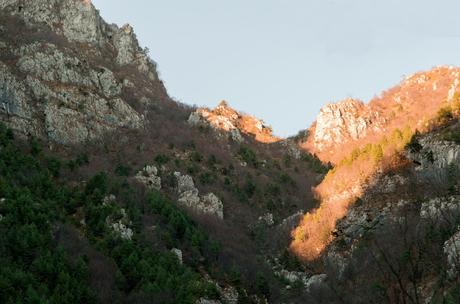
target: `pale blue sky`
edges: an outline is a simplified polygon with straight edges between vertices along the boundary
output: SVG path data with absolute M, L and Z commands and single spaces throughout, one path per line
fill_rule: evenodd
M 171 96 L 185 103 L 212 106 L 224 98 L 235 108 L 257 116 L 271 124 L 278 135 L 291 135 L 311 124 L 322 105 L 348 97 L 353 97 L 365 100 L 398 83 L 403 76 L 444 64 L 460 65 L 460 0 L 211 0 L 92 0 L 107 22 L 120 24 L 129 23 L 134 27 L 142 46 L 148 47 L 152 58 L 158 63 L 160 73 Z

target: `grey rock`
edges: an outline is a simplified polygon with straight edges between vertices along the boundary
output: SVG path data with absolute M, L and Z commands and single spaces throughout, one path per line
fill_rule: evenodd
M 149 165 L 144 167 L 141 171 L 136 174 L 135 179 L 142 183 L 143 184 L 150 189 L 153 190 L 159 191 L 161 188 L 161 177 L 158 176 L 158 169 L 154 166 L 149 166 Z
M 327 278 L 327 275 L 325 274 L 316 274 L 318 275 L 313 275 L 313 276 L 309 278 L 305 285 L 307 291 L 311 291 L 312 289 L 321 287 L 325 282 Z
M 420 217 L 433 223 L 442 223 L 448 221 L 454 222 L 455 218 L 460 214 L 460 196 L 450 196 L 448 197 L 436 197 L 423 202 L 420 211 Z
M 448 240 L 444 244 L 443 250 L 447 258 L 447 263 L 448 267 L 447 274 L 450 279 L 454 279 L 458 277 L 459 270 L 460 264 L 460 229 Z
M 221 299 L 224 304 L 238 304 L 239 294 L 237 290 L 233 287 L 232 286 L 228 286 L 224 288 L 220 288 L 219 292 L 221 296 Z
M 191 176 L 187 175 L 183 175 L 179 172 L 175 172 L 174 174 L 176 178 L 177 182 L 177 192 L 180 194 L 189 191 L 193 191 L 197 190 L 194 184 L 193 178 Z
M 202 197 L 201 200 L 200 209 L 205 213 L 213 214 L 217 216 L 218 218 L 223 219 L 223 204 L 221 200 L 213 193 L 208 193 L 208 194 Z
M 32 1 L 16 0 L 2 0 L 0 3 L 0 9 L 12 15 L 16 15 L 25 21 L 27 25 L 32 26 L 36 24 L 42 24 L 46 25 L 56 32 L 63 35 L 68 39 L 72 41 L 97 44 L 101 46 L 104 41 L 103 31 L 106 25 L 93 5 L 88 0 L 36 0 Z
M 435 135 L 426 135 L 419 139 L 419 143 L 422 148 L 418 151 L 406 151 L 406 156 L 415 163 L 417 164 L 416 168 L 416 172 L 419 178 L 427 182 L 433 183 L 440 186 L 447 184 L 450 169 L 453 168 L 460 171 L 460 146 L 452 142 L 445 141 L 440 139 Z
M 172 248 L 174 249 L 171 249 L 171 253 L 173 253 L 178 259 L 181 265 L 183 262 L 183 254 L 181 250 L 176 248 Z
M 223 220 L 223 203 L 216 195 L 212 193 L 202 196 L 199 195 L 199 190 L 195 187 L 194 182 L 192 177 L 188 175 L 183 175 L 179 172 L 174 172 L 177 182 L 177 192 L 179 196 L 178 201 L 181 204 L 185 206 L 196 210 L 203 213 L 208 214 L 214 215 Z
M 197 299 L 196 304 L 220 304 L 222 303 L 218 300 L 211 300 L 203 298 L 202 298 L 198 300 Z
M 273 215 L 272 213 L 268 213 L 264 215 L 259 217 L 258 220 L 259 222 L 263 223 L 268 226 L 273 226 L 274 224 L 274 220 Z
M 125 210 L 121 209 L 120 211 L 121 215 L 121 219 L 115 220 L 109 216 L 106 220 L 107 225 L 122 239 L 127 240 L 131 240 L 134 234 L 133 230 L 129 227 L 133 224 L 132 223 L 129 219 L 127 214 Z

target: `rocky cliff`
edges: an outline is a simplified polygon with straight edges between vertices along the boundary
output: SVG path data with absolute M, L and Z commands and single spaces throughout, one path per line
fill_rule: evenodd
M 150 104 L 162 102 L 167 99 L 167 94 L 157 75 L 155 63 L 149 59 L 147 53 L 140 48 L 132 28 L 128 24 L 121 28 L 104 22 L 95 8 L 89 1 L 68 0 L 64 1 L 18 1 L 9 0 L 0 2 L 0 33 L 0 71 L 0 115 L 12 128 L 24 133 L 66 144 L 87 141 L 119 128 L 134 129 L 143 127 L 146 107 Z
M 324 161 L 338 162 L 356 148 L 370 142 L 374 142 L 396 129 L 402 130 L 407 127 L 422 130 L 426 127 L 425 123 L 436 114 L 443 105 L 456 101 L 458 97 L 458 88 L 460 73 L 460 69 L 453 67 L 440 67 L 429 71 L 417 73 L 403 80 L 400 84 L 365 103 L 354 99 L 349 99 L 333 104 L 329 104 L 321 109 L 316 121 L 309 130 L 309 138 L 300 146 L 316 154 Z
M 189 119 L 189 123 L 193 125 L 206 124 L 210 125 L 213 129 L 230 132 L 232 138 L 237 141 L 242 141 L 244 140 L 241 133 L 254 137 L 256 141 L 264 143 L 273 143 L 282 140 L 273 135 L 272 128 L 263 121 L 253 116 L 241 113 L 230 107 L 227 102 L 223 101 L 214 109 L 200 108 L 192 113 Z

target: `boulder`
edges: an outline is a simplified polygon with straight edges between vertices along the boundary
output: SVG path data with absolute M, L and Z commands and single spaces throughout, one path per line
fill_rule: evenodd
M 151 165 L 147 165 L 140 171 L 136 174 L 135 179 L 144 185 L 151 190 L 155 190 L 157 191 L 161 190 L 161 177 L 158 176 L 158 170 L 155 166 Z

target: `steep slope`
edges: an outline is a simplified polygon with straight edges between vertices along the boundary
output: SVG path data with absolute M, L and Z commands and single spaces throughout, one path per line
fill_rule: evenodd
M 374 99 L 367 105 L 355 100 L 350 100 L 326 106 L 320 113 L 317 121 L 310 131 L 307 141 L 301 145 L 314 151 L 322 161 L 333 161 L 336 165 L 314 191 L 321 203 L 320 207 L 314 212 L 307 214 L 299 227 L 294 233 L 293 249 L 304 258 L 311 259 L 317 258 L 333 238 L 331 233 L 334 229 L 336 221 L 346 215 L 349 206 L 362 196 L 368 184 L 382 171 L 397 166 L 401 161 L 398 155 L 416 131 L 427 132 L 434 126 L 447 120 L 459 109 L 458 84 L 459 70 L 451 67 L 440 67 L 427 72 L 418 73 L 410 77 L 394 88 Z
M 458 230 L 460 211 L 459 183 L 460 179 L 459 162 L 460 148 L 458 138 L 460 123 L 456 118 L 448 123 L 425 134 L 417 134 L 402 152 L 399 167 L 383 170 L 364 186 L 365 189 L 343 218 L 339 220 L 333 233 L 334 239 L 322 254 L 320 271 L 328 276 L 323 286 L 333 286 L 336 294 L 328 298 L 329 303 L 441 303 L 456 303 L 460 300 L 459 291 L 459 246 Z
M 293 230 L 292 251 L 311 265 L 316 265 L 316 271 L 328 278 L 322 282 L 323 288 L 335 290 L 335 294 L 326 300 L 331 303 L 405 303 L 458 302 L 458 276 L 454 273 L 457 266 L 456 228 L 459 223 L 457 214 L 458 196 L 457 154 L 459 102 L 458 85 L 459 69 L 451 67 L 440 67 L 427 72 L 417 73 L 367 104 L 351 99 L 323 108 L 306 141 L 302 145 L 314 152 L 324 161 L 333 161 L 335 166 L 314 190 L 321 204 L 317 209 L 306 214 L 297 228 Z
M 145 110 L 147 105 L 164 103 L 168 101 L 167 94 L 157 74 L 154 62 L 149 59 L 145 51 L 140 48 L 132 29 L 129 25 L 119 28 L 115 25 L 108 25 L 100 17 L 93 5 L 86 1 L 1 1 L 0 6 L 2 16 L 0 20 L 1 40 L 0 67 L 1 71 L 0 86 L 0 110 L 2 117 L 12 128 L 21 132 L 63 143 L 78 143 L 97 138 L 109 131 L 119 128 L 135 129 L 143 128 L 145 121 Z
M 198 125 L 204 123 L 210 124 L 215 129 L 231 132 L 233 138 L 237 140 L 242 140 L 241 133 L 242 133 L 254 136 L 255 140 L 264 143 L 274 143 L 282 140 L 273 135 L 271 127 L 266 124 L 261 120 L 253 116 L 247 115 L 239 112 L 230 107 L 227 102 L 223 101 L 213 110 L 205 108 L 201 108 L 192 113 L 189 119 L 189 122 L 194 125 Z
M 438 111 L 443 105 L 458 99 L 458 90 L 460 70 L 454 67 L 438 67 L 426 72 L 419 72 L 409 77 L 393 88 L 372 99 L 366 104 L 359 100 L 347 99 L 335 104 L 330 104 L 321 109 L 316 121 L 309 130 L 309 136 L 301 146 L 317 155 L 324 161 L 329 161 L 336 163 L 352 152 L 356 148 L 371 142 L 378 141 L 383 135 L 391 133 L 395 129 L 403 130 L 407 126 L 421 130 L 425 128 L 425 123 L 436 115 Z
M 190 303 L 211 301 L 253 303 L 298 301 L 305 293 L 286 289 L 292 283 L 280 280 L 266 260 L 281 254 L 288 245 L 290 228 L 298 222 L 298 214 L 316 205 L 311 189 L 323 176 L 325 169 L 317 158 L 301 151 L 292 142 L 275 140 L 269 129 L 256 118 L 240 114 L 235 124 L 240 136 L 236 140 L 229 131 L 210 127 L 208 121 L 193 128 L 188 121 L 195 109 L 171 100 L 158 76 L 155 65 L 139 46 L 132 28 L 106 24 L 89 1 L 74 0 L 54 1 L 17 1 L 0 1 L 0 106 L 0 119 L 18 135 L 13 141 L 10 131 L 3 132 L 5 160 L 17 153 L 21 159 L 5 161 L 5 172 L 15 172 L 14 166 L 22 168 L 7 182 L 12 188 L 19 184 L 31 189 L 30 196 L 39 200 L 38 206 L 45 206 L 43 201 L 53 201 L 41 219 L 51 226 L 40 226 L 37 236 L 46 240 L 46 251 L 36 251 L 36 260 L 42 263 L 48 253 L 54 254 L 62 249 L 64 279 L 77 260 L 82 275 L 77 278 L 80 289 L 66 289 L 67 302 L 129 302 Z M 16 301 L 26 292 L 31 300 L 49 300 L 61 287 L 53 279 L 60 267 L 44 274 L 30 270 L 30 261 L 25 258 L 12 267 L 31 276 L 21 293 L 14 293 L 14 278 L 7 275 L 5 293 L 0 293 L 0 302 Z M 0 222 L 4 235 L 29 229 L 29 223 L 18 221 L 18 226 L 6 225 L 15 220 L 21 200 L 16 197 L 25 188 L 15 188 L 12 192 L 1 192 L 1 197 L 12 203 L 4 210 L 0 202 L 0 213 L 6 220 Z M 26 173 L 19 161 L 30 156 L 41 170 Z M 13 260 L 16 249 L 1 245 L 2 258 Z M 62 189 L 61 197 L 47 196 L 46 189 Z M 85 301 L 76 291 L 89 291 Z M 36 281 L 44 281 L 47 288 L 40 288 Z M 34 243 L 26 243 L 23 248 L 32 248 Z M 33 225 L 38 225 L 40 218 L 33 218 Z M 184 289 L 174 294 L 180 284 Z

